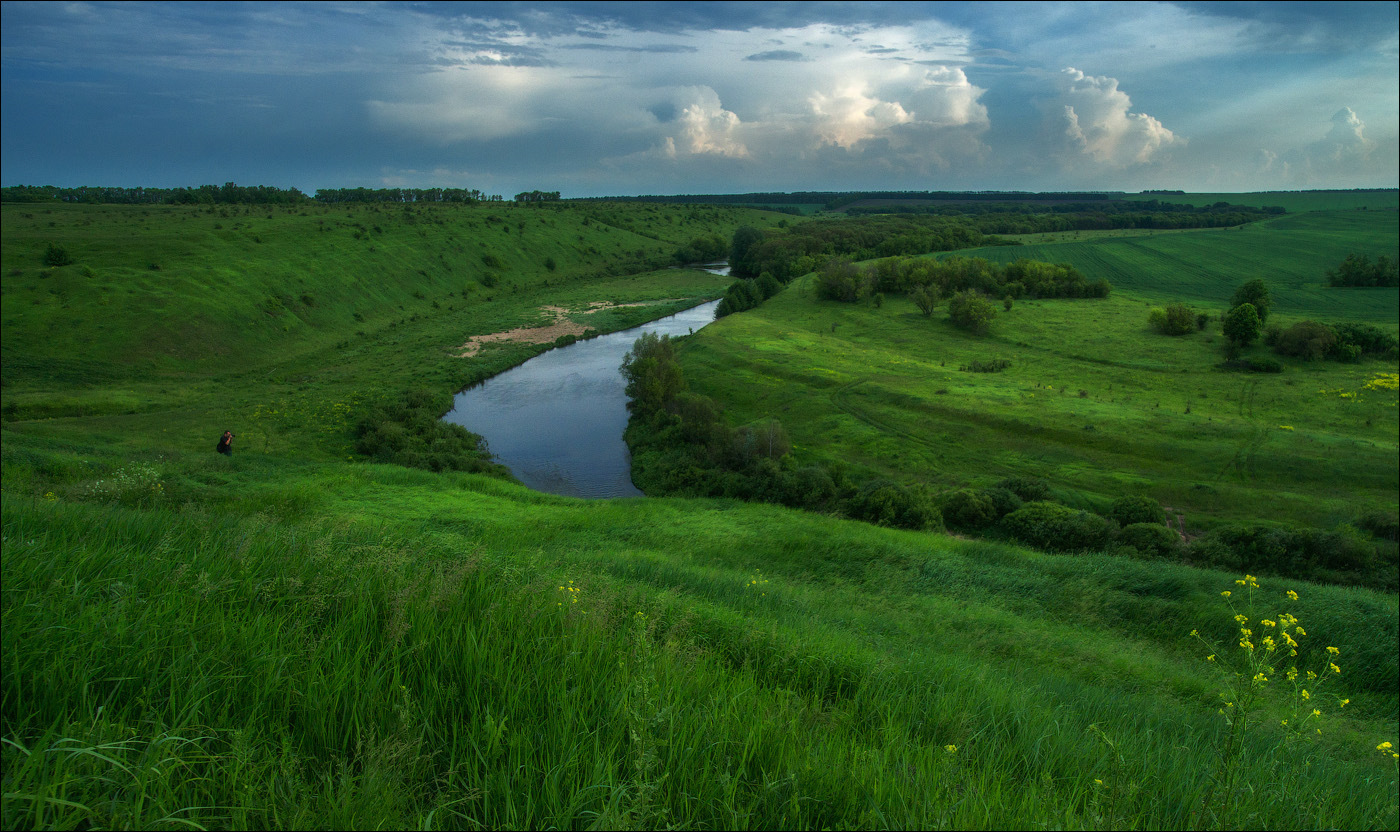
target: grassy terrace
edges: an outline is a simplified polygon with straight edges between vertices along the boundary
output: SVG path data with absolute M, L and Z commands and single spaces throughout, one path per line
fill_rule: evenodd
M 567 500 L 480 475 L 410 470 L 349 459 L 350 426 L 368 405 L 410 386 L 449 391 L 546 348 L 522 343 L 455 358 L 466 338 L 550 320 L 540 307 L 649 302 L 577 319 L 611 330 L 724 291 L 725 278 L 648 266 L 693 237 L 794 217 L 704 206 L 588 205 L 545 211 L 487 208 L 371 212 L 367 208 L 207 213 L 187 209 L 3 206 L 3 606 L 0 734 L 4 828 L 934 827 L 1396 827 L 1396 762 L 1376 745 L 1397 740 L 1397 598 L 1366 590 L 1263 581 L 1251 618 L 1290 611 L 1306 629 L 1297 666 L 1325 672 L 1305 709 L 1279 672 L 1254 706 L 1239 757 L 1222 769 L 1224 662 L 1242 668 L 1227 590 L 1242 610 L 1249 594 L 1232 575 L 1097 554 L 1057 555 L 726 500 Z M 950 482 L 1056 462 L 1063 495 L 1090 503 L 1155 477 L 1154 453 L 1214 475 L 1251 425 L 1268 427 L 1267 444 L 1214 479 L 1165 473 L 1193 523 L 1219 509 L 1192 502 L 1200 479 L 1232 513 L 1257 510 L 1273 483 L 1296 477 L 1300 496 L 1274 495 L 1284 514 L 1347 513 L 1322 482 L 1342 477 L 1355 498 L 1394 506 L 1395 410 L 1379 395 L 1346 402 L 1313 391 L 1356 382 L 1374 366 L 1293 367 L 1258 384 L 1252 420 L 1240 416 L 1240 377 L 1208 372 L 1219 343 L 1146 335 L 1143 298 L 1025 303 L 998 319 L 990 342 L 963 338 L 891 298 L 881 309 L 819 305 L 798 286 L 691 339 L 682 352 L 693 387 L 703 380 L 737 414 L 779 414 L 804 454 L 840 456 L 872 470 Z M 962 356 L 986 357 L 989 343 L 1014 366 L 995 376 L 957 372 Z M 1019 435 L 1032 421 L 1060 442 L 1043 451 Z M 231 459 L 211 449 L 223 428 L 240 433 Z M 73 265 L 42 266 L 48 242 L 67 249 Z M 1091 309 L 1099 342 L 1070 346 Z M 1193 629 L 1220 646 L 1212 663 Z M 1124 448 L 1099 438 L 1148 435 Z

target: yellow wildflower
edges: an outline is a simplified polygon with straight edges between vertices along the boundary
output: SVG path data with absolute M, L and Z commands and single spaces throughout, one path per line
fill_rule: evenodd
M 945 746 L 945 751 L 949 754 L 956 753 L 957 749 L 956 745 L 949 744 Z
M 1335 655 L 1339 655 L 1339 649 L 1332 646 L 1326 648 L 1328 653 Z
M 1287 590 L 1286 594 L 1291 601 L 1297 601 L 1299 596 L 1296 592 L 1292 590 Z

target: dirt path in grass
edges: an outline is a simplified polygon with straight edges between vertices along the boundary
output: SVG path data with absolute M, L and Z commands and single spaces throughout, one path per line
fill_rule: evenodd
M 588 330 L 586 326 L 573 320 L 572 315 L 587 315 L 611 309 L 651 306 L 674 302 L 679 299 L 670 298 L 655 301 L 624 304 L 617 304 L 607 301 L 597 301 L 589 303 L 586 309 L 572 310 L 556 306 L 541 306 L 540 310 L 553 316 L 553 323 L 537 327 L 526 327 L 472 337 L 459 347 L 460 352 L 455 357 L 468 358 L 476 356 L 485 345 L 506 342 L 537 344 L 551 343 L 566 335 L 581 336 Z

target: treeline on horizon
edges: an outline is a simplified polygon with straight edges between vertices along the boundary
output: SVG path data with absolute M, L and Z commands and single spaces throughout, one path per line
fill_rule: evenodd
M 25 203 L 58 202 L 92 204 L 165 204 L 188 205 L 228 204 L 291 205 L 315 203 L 329 204 L 350 203 L 443 203 L 470 204 L 480 202 L 504 202 L 503 196 L 484 193 L 477 189 L 447 188 L 340 188 L 318 189 L 314 195 L 308 195 L 296 188 L 280 188 L 272 186 L 242 186 L 230 182 L 220 186 L 210 185 L 171 188 L 123 187 L 97 187 L 87 186 L 71 188 L 20 185 L 0 188 L 0 202 Z M 551 198 L 558 199 L 558 192 L 533 191 L 516 196 L 517 201 L 540 201 Z
M 983 233 L 996 234 L 1047 233 L 1080 230 L 1103 230 L 1133 228 L 1163 229 L 1231 227 L 1286 213 L 1284 208 L 1276 206 L 1257 208 L 1232 204 L 1222 201 L 1204 207 L 1154 200 L 1141 202 L 1122 200 L 1078 201 L 1035 206 L 1033 214 L 1026 205 L 1008 203 L 982 203 L 978 204 L 853 206 L 845 210 L 851 216 L 882 214 L 956 216 L 968 219 Z

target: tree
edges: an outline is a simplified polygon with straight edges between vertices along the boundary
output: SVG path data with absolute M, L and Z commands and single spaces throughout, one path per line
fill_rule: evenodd
M 1230 305 L 1232 310 L 1246 304 L 1253 305 L 1257 317 L 1261 325 L 1266 322 L 1271 304 L 1271 295 L 1264 281 L 1256 278 L 1241 285 L 1235 292 Z
M 979 293 L 971 291 L 957 292 L 949 299 L 948 308 L 950 319 L 958 327 L 977 334 L 986 334 L 997 313 L 995 306 Z
M 756 228 L 749 226 L 742 226 L 736 230 L 732 239 L 729 255 L 729 262 L 731 274 L 735 276 L 757 277 L 759 273 L 758 266 L 751 255 L 758 244 L 764 240 L 763 232 Z
M 627 381 L 626 392 L 631 400 L 627 406 L 645 413 L 657 412 L 668 406 L 687 387 L 680 367 L 675 358 L 674 344 L 668 336 L 649 332 L 642 335 L 624 357 L 620 372 Z
M 1255 307 L 1249 303 L 1244 303 L 1232 309 L 1225 317 L 1223 328 L 1224 335 L 1235 347 L 1244 347 L 1256 340 L 1260 335 L 1261 321 Z
M 914 287 L 909 293 L 909 297 L 925 317 L 931 317 L 932 314 L 940 299 L 937 287 L 920 285 Z

